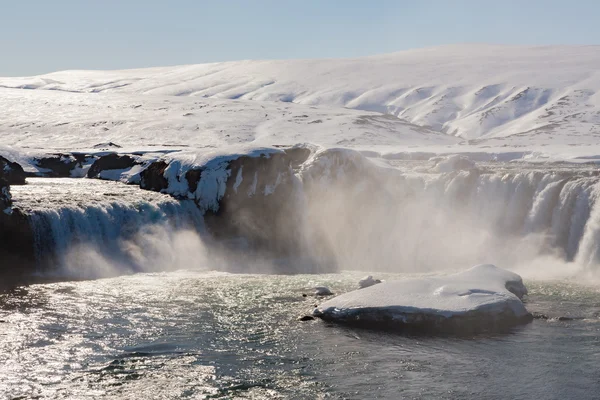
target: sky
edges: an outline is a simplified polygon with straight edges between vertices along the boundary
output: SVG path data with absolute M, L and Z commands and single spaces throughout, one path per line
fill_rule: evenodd
M 600 44 L 600 1 L 594 0 L 408 0 L 162 0 L 0 0 L 0 76 L 27 76 L 68 69 L 118 69 L 252 59 L 268 59 L 354 57 L 457 43 L 482 43 L 531 45 L 576 44 L 581 45 Z

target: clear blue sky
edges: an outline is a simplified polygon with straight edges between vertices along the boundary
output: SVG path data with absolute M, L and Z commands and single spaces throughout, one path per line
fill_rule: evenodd
M 37 74 L 65 69 L 110 69 L 185 64 L 245 59 L 344 57 L 376 54 L 451 43 L 478 42 L 513 44 L 600 44 L 600 1 L 596 0 L 388 0 L 162 0 L 0 0 L 0 76 Z

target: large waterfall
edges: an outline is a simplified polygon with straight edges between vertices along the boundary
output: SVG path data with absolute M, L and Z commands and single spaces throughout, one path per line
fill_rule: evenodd
M 600 261 L 600 204 L 597 200 L 600 176 L 592 166 L 541 166 L 522 164 L 488 163 L 441 171 L 428 162 L 396 162 L 392 165 L 377 165 L 357 153 L 342 151 L 327 151 L 316 155 L 295 171 L 300 190 L 288 191 L 294 196 L 302 196 L 299 202 L 287 202 L 284 212 L 258 207 L 245 207 L 243 198 L 229 212 L 241 213 L 242 217 L 231 220 L 238 228 L 246 223 L 253 225 L 235 232 L 279 240 L 278 249 L 298 247 L 296 255 L 305 253 L 326 254 L 334 261 L 306 271 L 341 269 L 424 272 L 456 268 L 481 263 L 491 263 L 545 277 L 569 274 L 576 270 L 594 273 Z M 87 179 L 40 179 L 29 179 L 29 185 L 13 188 L 15 205 L 31 215 L 37 256 L 41 264 L 60 265 L 62 273 L 85 278 L 127 272 L 164 270 L 195 267 L 204 260 L 207 231 L 201 211 L 192 200 L 180 200 L 131 185 Z M 248 202 L 260 203 L 271 193 L 266 192 L 258 196 L 248 193 Z M 278 217 L 273 221 L 263 216 L 250 216 L 252 212 L 272 212 Z M 238 187 L 241 174 L 235 174 L 233 189 Z M 226 221 L 212 218 L 213 228 Z M 289 211 L 292 204 L 303 205 L 297 210 Z M 245 271 L 244 266 L 236 265 L 236 271 Z M 248 243 L 260 242 L 248 236 Z M 244 262 L 244 257 L 235 258 L 236 262 Z M 297 266 L 288 270 L 298 272 Z

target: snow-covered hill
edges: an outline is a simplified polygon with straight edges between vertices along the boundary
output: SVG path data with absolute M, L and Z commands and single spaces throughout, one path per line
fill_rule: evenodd
M 135 94 L 88 94 L 30 90 L 0 89 L 0 144 L 31 148 L 66 150 L 89 148 L 100 143 L 112 142 L 129 147 L 219 148 L 231 145 L 288 145 L 307 142 L 327 147 L 356 147 L 369 149 L 374 147 L 439 146 L 457 144 L 460 139 L 414 125 L 389 115 L 365 111 L 264 102 L 163 96 L 147 96 Z
M 534 140 L 553 141 L 557 135 L 560 142 L 578 142 L 583 135 L 595 142 L 600 136 L 600 46 L 560 46 L 524 47 L 489 45 L 454 45 L 353 59 L 295 60 L 275 61 L 248 61 L 117 71 L 67 71 L 26 78 L 0 78 L 0 86 L 7 88 L 44 89 L 69 92 L 139 94 L 158 96 L 185 96 L 227 99 L 289 102 L 312 106 L 341 107 L 391 114 L 414 124 L 467 139 L 497 139 L 493 145 L 515 144 L 515 135 L 526 135 Z M 517 136 L 519 144 L 528 143 Z

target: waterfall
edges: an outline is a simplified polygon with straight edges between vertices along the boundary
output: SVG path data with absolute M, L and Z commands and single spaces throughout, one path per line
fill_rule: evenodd
M 41 269 L 49 270 L 55 274 L 81 278 L 100 277 L 125 273 L 145 271 L 160 271 L 193 267 L 193 262 L 199 260 L 198 253 L 202 253 L 202 243 L 198 234 L 203 231 L 203 216 L 192 200 L 179 201 L 169 196 L 115 183 L 82 179 L 32 179 L 28 186 L 17 191 L 17 205 L 28 210 L 33 233 L 36 258 Z M 29 197 L 21 196 L 27 190 Z
M 231 177 L 236 198 L 230 197 L 226 215 L 211 215 L 211 225 L 215 230 L 225 222 L 238 227 L 249 224 L 245 229 L 223 230 L 217 239 L 226 242 L 260 243 L 265 250 L 265 241 L 272 241 L 273 257 L 281 260 L 282 250 L 314 260 L 334 260 L 322 269 L 306 265 L 299 270 L 290 266 L 277 270 L 294 272 L 339 269 L 423 272 L 487 263 L 493 263 L 511 269 L 534 268 L 541 273 L 551 264 L 574 266 L 595 272 L 600 261 L 600 232 L 599 175 L 589 167 L 540 168 L 534 165 L 483 164 L 465 169 L 441 173 L 424 164 L 406 162 L 397 168 L 381 167 L 354 152 L 329 149 L 309 159 L 286 184 L 298 186 L 287 192 L 289 196 L 301 196 L 300 202 L 284 196 L 264 207 L 274 194 L 270 192 L 258 195 L 239 192 L 240 172 Z M 29 213 L 34 235 L 36 254 L 42 264 L 58 265 L 70 275 L 89 277 L 140 271 L 153 271 L 195 267 L 205 259 L 205 241 L 198 234 L 205 232 L 205 217 L 196 203 L 118 183 L 83 179 L 46 179 L 33 180 L 28 186 L 15 189 L 15 205 Z M 238 251 L 236 271 L 246 271 L 251 248 Z M 279 215 L 275 219 L 250 213 Z M 225 237 L 227 232 L 239 232 L 236 237 Z
M 303 178 L 310 200 L 309 219 L 323 231 L 330 242 L 342 268 L 415 272 L 432 271 L 444 268 L 458 268 L 481 263 L 493 263 L 514 269 L 531 267 L 542 273 L 546 265 L 563 263 L 565 271 L 582 268 L 595 272 L 600 261 L 600 206 L 597 202 L 600 178 L 592 168 L 584 166 L 549 168 L 523 164 L 483 164 L 473 168 L 443 173 L 417 163 L 399 163 L 396 168 L 382 168 L 360 160 L 340 162 L 341 154 L 326 154 L 305 169 Z

